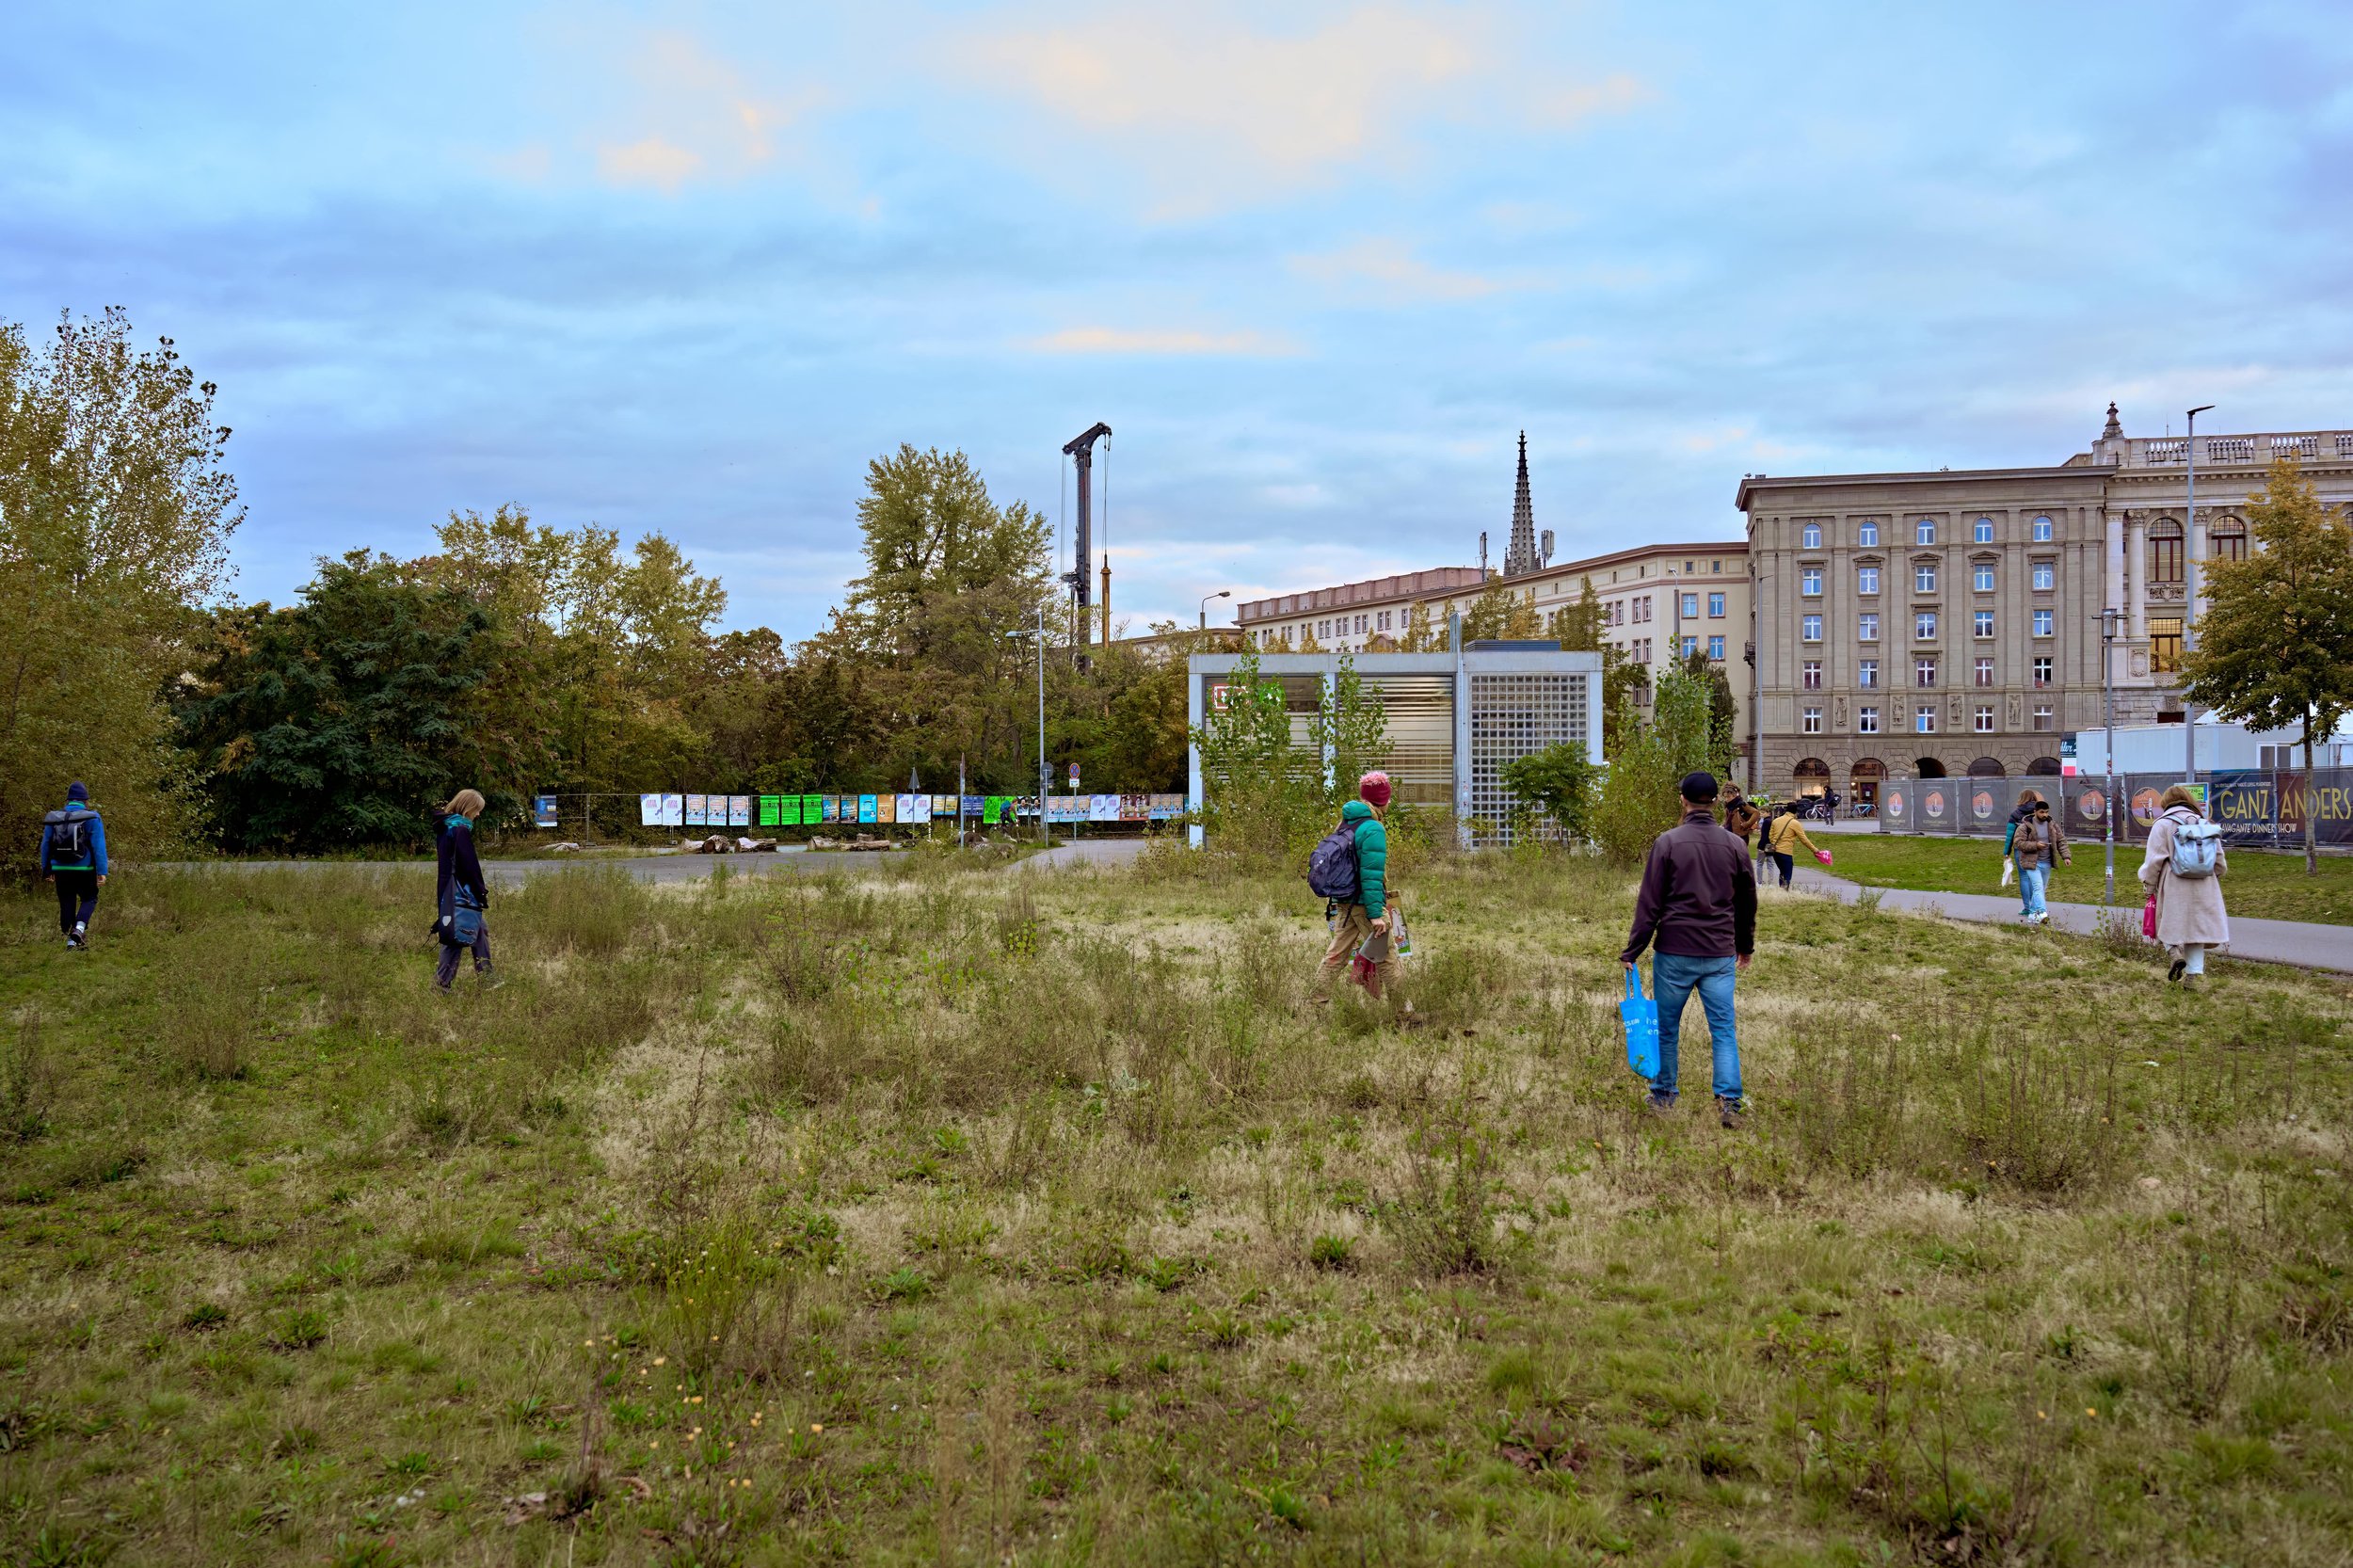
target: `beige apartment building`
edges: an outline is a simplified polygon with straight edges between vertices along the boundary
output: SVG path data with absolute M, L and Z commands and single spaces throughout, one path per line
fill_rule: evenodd
M 1743 751 L 1751 729 L 1744 655 L 1751 622 L 1747 545 L 1737 540 L 1651 544 L 1567 563 L 1541 565 L 1509 576 L 1472 567 L 1437 568 L 1247 601 L 1239 606 L 1238 622 L 1245 645 L 1262 651 L 1312 646 L 1330 651 L 1392 651 L 1401 645 L 1418 606 L 1441 649 L 1450 614 L 1466 613 L 1481 594 L 1498 584 L 1525 596 L 1546 630 L 1559 612 L 1577 604 L 1589 581 L 1602 608 L 1605 641 L 1654 674 L 1676 659 L 1678 648 L 1705 652 L 1711 663 L 1725 665 L 1740 709 Z
M 2103 610 L 2119 611 L 2108 650 L 2119 723 L 2177 722 L 2188 561 L 2242 557 L 2249 546 L 2244 506 L 2276 457 L 2295 456 L 2330 505 L 2353 504 L 2353 431 L 2195 437 L 2196 516 L 2186 511 L 2192 454 L 2186 438 L 2127 438 L 2111 404 L 2105 428 L 2089 449 L 2055 465 L 1976 471 L 1743 478 L 1736 503 L 1747 518 L 1757 652 L 1752 712 L 1761 784 L 1777 794 L 1833 788 L 1868 799 L 1884 777 L 2060 774 L 2067 738 L 2103 723 Z

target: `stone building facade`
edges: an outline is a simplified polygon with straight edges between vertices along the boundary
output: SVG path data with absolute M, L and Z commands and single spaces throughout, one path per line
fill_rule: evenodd
M 2353 503 L 2353 431 L 2196 437 L 2197 517 L 2185 514 L 2191 452 L 2185 438 L 2126 438 L 2111 405 L 2107 425 L 2089 450 L 2049 467 L 1742 479 L 1736 503 L 1748 519 L 1756 653 L 1752 714 L 1760 784 L 1778 794 L 1834 789 L 1866 798 L 1883 777 L 2059 773 L 2066 738 L 2103 723 L 2103 610 L 2121 611 L 2110 650 L 2118 723 L 2180 720 L 2176 674 L 2184 639 L 2185 564 L 2246 552 L 2245 504 L 2276 456 L 2296 456 L 2330 504 Z

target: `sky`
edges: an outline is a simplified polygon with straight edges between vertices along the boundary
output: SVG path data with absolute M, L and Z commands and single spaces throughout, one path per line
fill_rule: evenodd
M 1475 560 L 1482 529 L 1498 562 L 1509 535 L 1515 435 L 1528 431 L 1536 517 L 1567 558 L 1655 539 L 1737 538 L 1741 475 L 2052 463 L 2088 446 L 2113 397 L 2130 434 L 2161 434 L 2195 403 L 2216 432 L 2353 427 L 2353 34 L 2331 5 L 1316 4 L 1145 6 L 185 5 L 14 6 L 0 71 L 0 312 L 30 328 L 117 304 L 213 381 L 248 515 L 233 543 L 238 598 L 285 601 L 333 551 L 424 552 L 448 511 L 520 504 L 542 522 L 666 533 L 730 592 L 727 624 L 808 635 L 859 569 L 855 513 L 869 460 L 904 443 L 968 451 L 1000 501 L 1026 500 L 1067 529 L 1066 440 L 1102 419 L 1115 615 L 1193 621 L 1204 594 L 1257 595 Z

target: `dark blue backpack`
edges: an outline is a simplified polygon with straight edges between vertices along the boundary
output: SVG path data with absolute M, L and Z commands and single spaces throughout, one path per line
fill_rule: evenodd
M 1311 891 L 1317 896 L 1344 903 L 1354 903 L 1359 895 L 1359 874 L 1355 825 L 1344 820 L 1332 833 L 1321 839 L 1311 853 L 1307 878 Z
M 70 807 L 46 813 L 42 821 L 49 830 L 48 850 L 50 868 L 63 870 L 90 869 L 94 863 L 94 824 L 99 820 L 96 812 L 83 807 Z

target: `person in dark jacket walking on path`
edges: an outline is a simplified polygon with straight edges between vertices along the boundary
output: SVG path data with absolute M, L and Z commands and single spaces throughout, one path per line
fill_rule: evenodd
M 452 991 L 460 952 L 472 949 L 475 972 L 491 984 L 492 964 L 487 927 L 482 912 L 487 911 L 489 894 L 473 842 L 472 825 L 485 808 L 485 798 L 478 791 L 464 789 L 446 805 L 437 844 L 437 920 L 434 931 L 440 943 L 435 984 L 444 993 Z
M 1704 770 L 1687 776 L 1680 788 L 1685 810 L 1683 824 L 1658 836 L 1650 847 L 1622 965 L 1631 971 L 1646 945 L 1654 947 L 1653 992 L 1658 1010 L 1659 1070 L 1650 1088 L 1649 1109 L 1661 1115 L 1673 1110 L 1677 1095 L 1680 1019 L 1692 991 L 1698 990 L 1709 1028 L 1713 1052 L 1713 1088 L 1722 1127 L 1737 1130 L 1745 1111 L 1735 1019 L 1735 975 L 1752 962 L 1757 900 L 1755 880 L 1742 840 L 1716 824 L 1713 809 L 1719 784 Z
M 58 903 L 60 929 L 69 949 L 86 949 L 101 886 L 108 879 L 108 859 L 103 817 L 89 803 L 88 788 L 78 780 L 69 785 L 66 808 L 44 815 L 39 848 L 39 873 L 55 884 Z
M 1342 808 L 1342 824 L 1353 824 L 1358 875 L 1358 900 L 1328 910 L 1333 936 L 1318 977 L 1317 995 L 1324 995 L 1336 974 L 1361 956 L 1364 987 L 1377 1000 L 1395 978 L 1397 965 L 1390 940 L 1391 924 L 1386 876 L 1386 837 L 1383 814 L 1392 796 L 1392 785 L 1385 773 L 1372 772 L 1359 781 L 1360 797 Z

